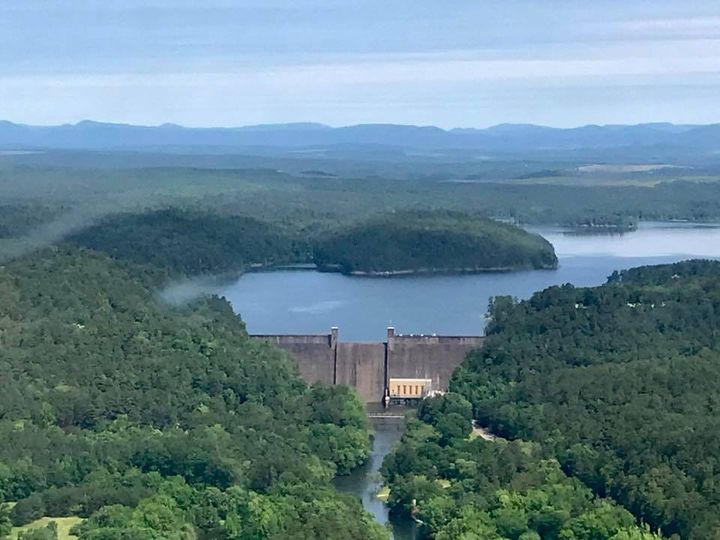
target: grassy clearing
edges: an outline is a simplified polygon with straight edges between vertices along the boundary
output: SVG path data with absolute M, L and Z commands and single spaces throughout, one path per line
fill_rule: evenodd
M 44 517 L 22 527 L 14 527 L 10 533 L 9 540 L 17 540 L 19 533 L 30 529 L 47 526 L 52 521 L 56 522 L 58 529 L 58 540 L 77 540 L 78 537 L 70 534 L 70 530 L 76 525 L 83 521 L 83 519 L 78 517 L 60 517 L 56 518 L 50 517 Z

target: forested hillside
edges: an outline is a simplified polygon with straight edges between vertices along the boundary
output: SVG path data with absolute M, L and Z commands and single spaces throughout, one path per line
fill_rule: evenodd
M 413 516 L 422 523 L 421 534 L 437 540 L 651 540 L 659 538 L 636 524 L 632 514 L 608 500 L 597 498 L 581 481 L 567 477 L 556 460 L 547 456 L 539 445 L 523 441 L 485 440 L 471 432 L 472 409 L 469 402 L 457 394 L 449 393 L 444 396 L 426 399 L 420 406 L 417 420 L 411 421 L 401 443 L 386 459 L 382 470 L 390 489 L 389 505 L 393 511 Z
M 153 291 L 158 275 L 83 249 L 61 248 L 14 261 L 0 271 L 0 500 L 17 504 L 0 507 L 0 536 L 7 533 L 6 515 L 18 526 L 44 516 L 79 516 L 86 519 L 77 532 L 85 539 L 181 539 L 204 538 L 271 539 L 300 538 L 379 539 L 387 536 L 353 497 L 338 494 L 328 483 L 335 474 L 347 472 L 367 460 L 370 449 L 367 421 L 362 405 L 348 388 L 307 388 L 284 353 L 249 339 L 242 324 L 225 301 L 213 298 L 179 312 L 155 302 Z
M 308 249 L 275 226 L 242 216 L 212 214 L 207 212 L 183 210 L 178 208 L 169 208 L 138 214 L 121 214 L 112 216 L 93 226 L 71 236 L 69 241 L 78 245 L 105 252 L 115 258 L 150 265 L 184 275 L 194 275 L 208 273 L 237 272 L 253 267 L 305 261 L 309 258 Z
M 508 298 L 496 298 L 490 308 L 491 319 L 485 348 L 473 354 L 455 375 L 451 387 L 471 401 L 476 419 L 504 437 L 540 442 L 548 456 L 558 459 L 565 471 L 581 480 L 597 494 L 613 498 L 646 523 L 672 537 L 693 540 L 708 540 L 720 538 L 720 384 L 720 262 L 690 261 L 672 265 L 634 269 L 614 274 L 605 286 L 595 288 L 553 287 L 534 295 L 531 299 L 517 303 Z
M 557 261 L 552 245 L 539 236 L 510 225 L 468 215 L 450 212 L 400 212 L 349 228 L 318 242 L 314 252 L 315 263 L 322 269 L 340 271 L 344 273 L 370 274 L 457 271 L 507 270 L 525 268 L 555 268 Z

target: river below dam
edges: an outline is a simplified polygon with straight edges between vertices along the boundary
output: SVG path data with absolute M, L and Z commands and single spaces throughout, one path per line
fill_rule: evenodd
M 382 485 L 382 481 L 379 470 L 385 457 L 399 441 L 404 430 L 405 418 L 399 418 L 371 418 L 371 423 L 374 433 L 373 450 L 369 461 L 364 465 L 349 475 L 336 478 L 335 485 L 338 490 L 355 495 L 360 498 L 365 509 L 373 515 L 378 522 L 391 525 L 394 540 L 415 540 L 415 524 L 410 520 L 390 519 L 388 510 L 384 503 L 375 496 Z M 392 411 L 402 415 L 406 411 Z
M 328 333 L 330 326 L 339 326 L 342 341 L 384 341 L 388 324 L 395 326 L 399 332 L 456 335 L 478 335 L 483 333 L 486 309 L 491 296 L 509 295 L 522 299 L 548 286 L 571 283 L 577 286 L 601 285 L 613 271 L 643 265 L 670 263 L 689 258 L 720 258 L 720 224 L 642 223 L 638 230 L 621 234 L 583 234 L 560 228 L 530 228 L 553 243 L 559 259 L 559 269 L 464 275 L 409 276 L 386 278 L 353 277 L 309 270 L 280 270 L 246 274 L 234 282 L 205 288 L 209 292 L 224 295 L 246 322 L 249 333 L 284 334 Z M 401 419 L 373 420 L 375 435 L 372 457 L 367 464 L 350 475 L 336 480 L 337 488 L 360 497 L 365 507 L 380 523 L 389 523 L 386 506 L 374 496 L 381 484 L 378 471 L 384 457 L 400 439 L 404 423 Z M 394 540 L 411 540 L 414 536 L 412 524 L 392 522 Z

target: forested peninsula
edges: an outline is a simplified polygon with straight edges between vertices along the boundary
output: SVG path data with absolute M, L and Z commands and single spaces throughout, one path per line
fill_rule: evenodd
M 452 212 L 414 212 L 410 211 L 383 216 L 331 235 L 318 243 L 314 251 L 314 261 L 320 270 L 359 275 L 393 275 L 419 273 L 501 271 L 523 269 L 549 269 L 557 267 L 557 259 L 552 245 L 541 237 L 527 232 L 515 226 L 483 218 Z
M 368 458 L 371 446 L 365 410 L 353 391 L 346 387 L 306 387 L 293 362 L 281 351 L 250 339 L 242 322 L 223 299 L 207 298 L 181 310 L 157 302 L 154 291 L 165 275 L 147 267 L 113 260 L 106 255 L 73 247 L 50 248 L 6 264 L 0 273 L 0 440 L 0 538 L 9 533 L 11 525 L 25 525 L 45 516 L 75 518 L 75 533 L 84 539 L 189 540 L 198 538 L 269 539 L 387 539 L 387 532 L 366 513 L 356 498 L 336 492 L 329 480 L 358 466 Z M 54 538 L 53 530 L 39 529 L 31 538 Z
M 535 268 L 556 268 L 557 260 L 552 245 L 539 236 L 509 224 L 457 212 L 419 211 L 384 214 L 368 222 L 330 227 L 300 229 L 296 227 L 267 223 L 250 217 L 227 214 L 215 214 L 195 209 L 165 208 L 139 214 L 124 213 L 111 216 L 69 237 L 68 242 L 107 253 L 114 258 L 148 265 L 175 275 L 191 276 L 205 274 L 233 273 L 293 264 L 315 265 L 322 271 L 338 271 L 348 274 L 376 276 L 416 273 L 501 271 Z
M 462 534 L 484 532 L 482 538 L 642 539 L 655 537 L 643 527 L 673 539 L 710 540 L 720 538 L 720 414 L 720 261 L 689 261 L 670 265 L 642 267 L 612 274 L 605 286 L 581 289 L 568 285 L 546 289 L 519 303 L 508 297 L 496 297 L 491 304 L 486 346 L 470 355 L 451 381 L 451 395 L 424 403 L 397 450 L 387 459 L 383 469 L 390 486 L 390 504 L 396 511 L 419 516 L 436 539 L 463 538 Z M 499 436 L 497 441 L 471 440 L 469 420 L 473 418 Z

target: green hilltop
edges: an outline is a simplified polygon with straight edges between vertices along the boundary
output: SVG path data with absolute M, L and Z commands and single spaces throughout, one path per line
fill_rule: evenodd
M 466 272 L 499 271 L 534 268 L 556 268 L 557 260 L 552 245 L 541 237 L 527 232 L 515 226 L 479 217 L 452 212 L 423 212 L 416 211 L 391 214 L 348 228 L 319 241 L 315 249 L 314 260 L 321 270 L 338 270 L 344 273 L 373 275 L 439 272 Z

